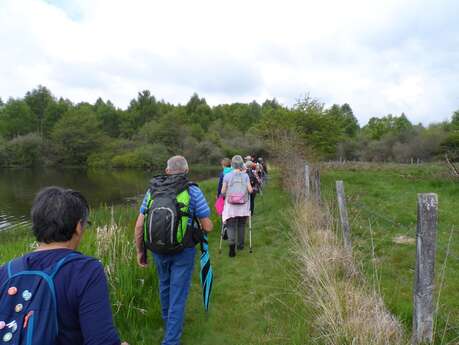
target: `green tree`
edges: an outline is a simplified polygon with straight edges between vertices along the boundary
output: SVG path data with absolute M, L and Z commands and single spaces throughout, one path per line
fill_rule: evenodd
M 37 127 L 37 120 L 26 101 L 21 100 L 9 99 L 5 106 L 0 111 L 0 135 L 4 136 L 5 138 L 10 139 L 20 135 L 24 135 L 35 131 Z
M 62 118 L 58 121 L 53 130 L 51 136 L 55 149 L 57 161 L 65 164 L 78 165 L 86 165 L 87 158 L 93 152 L 98 150 L 99 146 L 103 140 L 103 134 L 100 128 L 100 123 L 95 113 L 89 110 L 84 105 L 77 109 L 72 109 L 63 115 Z
M 451 159 L 458 160 L 459 158 L 459 130 L 453 130 L 455 131 L 451 131 L 441 144 L 441 149 L 442 147 L 443 152 L 447 153 Z
M 149 144 L 153 144 L 160 143 L 165 145 L 171 153 L 182 150 L 183 146 L 183 140 L 188 134 L 183 126 L 180 125 L 179 116 L 176 112 L 172 112 L 162 116 L 162 117 L 157 120 L 151 121 L 145 124 L 139 131 L 137 138 L 143 142 Z
M 30 167 L 41 164 L 43 142 L 39 136 L 35 133 L 30 133 L 23 136 L 18 136 L 0 146 L 0 150 L 4 151 L 0 155 L 2 158 L 0 165 L 11 167 L 17 166 L 24 167 Z
M 151 94 L 149 90 L 145 90 L 138 93 L 137 98 L 132 100 L 127 110 L 129 114 L 132 118 L 132 123 L 135 129 L 139 128 L 147 122 L 152 120 L 156 118 L 160 115 L 159 110 L 160 110 L 160 106 L 156 100 L 156 98 Z
M 453 113 L 451 122 L 450 126 L 452 130 L 459 130 L 459 110 L 458 110 Z
M 213 115 L 212 110 L 204 98 L 200 98 L 195 92 L 188 102 L 185 107 L 186 117 L 185 119 L 188 124 L 198 124 L 205 130 L 207 130 L 210 124 L 213 119 Z
M 102 130 L 108 135 L 112 137 L 117 137 L 120 135 L 121 111 L 117 110 L 113 104 L 109 101 L 105 102 L 99 97 L 94 106 L 97 116 L 101 124 Z
M 61 98 L 56 102 L 50 102 L 47 107 L 45 111 L 44 119 L 43 124 L 43 133 L 44 137 L 49 138 L 52 129 L 57 122 L 62 116 L 65 113 L 70 110 L 73 106 L 72 102 Z
M 37 119 L 37 131 L 41 137 L 43 136 L 44 130 L 44 125 L 45 113 L 47 108 L 51 103 L 55 102 L 54 98 L 49 89 L 41 85 L 40 84 L 37 88 L 27 92 L 25 98 L 24 96 L 24 101 L 27 103 Z

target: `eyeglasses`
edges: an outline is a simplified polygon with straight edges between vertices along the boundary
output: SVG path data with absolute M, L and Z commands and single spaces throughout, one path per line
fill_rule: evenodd
M 83 227 L 90 226 L 88 227 L 92 226 L 92 222 L 89 220 L 83 221 L 85 220 L 80 220 L 80 223 Z

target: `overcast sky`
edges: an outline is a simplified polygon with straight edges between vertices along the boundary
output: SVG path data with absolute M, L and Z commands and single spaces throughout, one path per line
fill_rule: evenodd
M 412 122 L 432 123 L 448 119 L 459 106 L 459 1 L 405 0 L 354 0 L 276 1 L 234 0 L 228 1 L 80 0 L 0 0 L 0 98 L 21 97 L 39 84 L 47 86 L 56 96 L 68 98 L 75 102 L 84 101 L 94 102 L 98 97 L 108 99 L 124 109 L 140 90 L 149 89 L 158 99 L 184 104 L 195 91 L 211 104 L 258 101 L 275 97 L 283 104 L 290 105 L 307 92 L 327 105 L 349 103 L 362 125 L 371 117 L 404 112 Z

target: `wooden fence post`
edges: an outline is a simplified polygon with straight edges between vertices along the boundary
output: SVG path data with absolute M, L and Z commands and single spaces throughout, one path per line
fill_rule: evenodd
M 321 187 L 320 176 L 320 172 L 319 168 L 315 168 L 314 171 L 313 175 L 313 179 L 312 183 L 315 200 L 318 203 L 322 202 L 321 201 Z
M 310 168 L 308 163 L 306 161 L 305 166 L 304 176 L 305 188 L 305 195 L 306 199 L 309 199 L 310 195 Z
M 420 344 L 426 342 L 431 343 L 433 339 L 433 314 L 434 310 L 433 301 L 433 296 L 435 272 L 436 238 L 438 214 L 438 196 L 434 193 L 427 193 L 425 194 L 418 194 L 417 209 L 416 257 L 416 263 L 414 289 L 413 328 L 413 345 Z
M 351 239 L 350 228 L 346 204 L 344 188 L 344 184 L 343 181 L 336 181 L 336 189 L 339 209 L 340 219 L 341 224 L 343 233 L 344 244 L 347 249 L 352 250 L 352 244 Z

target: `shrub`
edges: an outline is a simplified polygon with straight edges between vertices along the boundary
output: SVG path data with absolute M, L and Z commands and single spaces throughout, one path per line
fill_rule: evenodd
M 133 151 L 127 152 L 114 156 L 111 160 L 111 166 L 119 168 L 146 168 L 155 170 L 164 168 L 169 155 L 167 148 L 161 144 L 153 144 L 151 145 L 144 145 L 137 148 Z
M 0 151 L 1 165 L 6 166 L 12 166 L 31 167 L 37 165 L 40 161 L 43 147 L 42 140 L 38 134 L 34 133 L 31 133 L 26 135 L 17 137 L 3 144 L 0 141 Z

